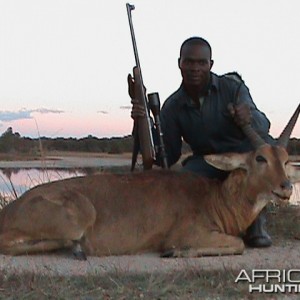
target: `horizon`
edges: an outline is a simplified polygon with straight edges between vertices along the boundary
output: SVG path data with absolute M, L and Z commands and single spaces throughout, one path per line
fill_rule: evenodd
M 121 137 L 131 134 L 133 121 L 130 117 L 130 100 L 127 90 L 127 75 L 135 65 L 125 1 L 119 0 L 108 2 L 93 0 L 84 1 L 80 0 L 13 0 L 0 2 L 0 100 L 2 104 L 0 111 L 0 131 L 4 132 L 10 126 L 23 137 L 74 137 L 79 138 L 91 135 L 97 137 Z M 270 133 L 274 138 L 278 137 L 299 103 L 300 99 L 297 89 L 300 45 L 299 37 L 300 20 L 298 16 L 298 0 L 270 0 L 246 0 L 241 3 L 239 0 L 189 0 L 184 3 L 178 0 L 151 0 L 137 0 L 129 2 L 135 6 L 132 16 L 144 81 L 148 93 L 158 92 L 162 104 L 168 96 L 178 89 L 181 82 L 181 76 L 177 64 L 181 42 L 191 36 L 202 36 L 211 43 L 214 62 L 212 72 L 219 74 L 235 71 L 242 75 L 255 103 L 260 110 L 266 114 L 271 123 Z M 300 138 L 300 126 L 296 125 L 291 137 Z
M 19 132 L 13 128 L 11 126 L 13 134 L 17 134 L 16 133 L 20 134 L 21 139 L 22 138 L 39 139 L 47 138 L 45 139 L 78 139 L 76 140 L 88 138 L 105 139 L 123 138 L 132 137 L 132 135 L 131 133 L 123 135 L 102 136 L 98 136 L 90 134 L 88 134 L 84 136 L 60 136 L 58 135 L 54 137 L 46 136 L 47 135 L 29 136 L 24 136 Z M 299 139 L 300 141 L 300 137 L 296 137 L 292 135 L 290 136 L 290 140 L 293 139 Z M 0 136 L 6 132 L 10 127 L 7 128 L 7 129 L 2 132 L 0 130 Z M 278 139 L 280 137 L 278 136 L 279 137 L 274 137 L 274 139 Z

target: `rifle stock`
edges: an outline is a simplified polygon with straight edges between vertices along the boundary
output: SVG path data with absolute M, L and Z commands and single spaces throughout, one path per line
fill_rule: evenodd
M 136 100 L 138 100 L 139 104 L 143 105 L 145 112 L 145 117 L 140 117 L 134 121 L 133 133 L 134 139 L 134 146 L 132 158 L 132 163 L 131 170 L 133 170 L 135 166 L 138 153 L 140 151 L 142 155 L 143 165 L 144 170 L 148 170 L 151 169 L 155 159 L 155 151 L 153 139 L 152 135 L 151 122 L 148 106 L 148 102 L 144 87 L 141 70 L 137 49 L 134 31 L 132 21 L 131 14 L 131 10 L 133 10 L 134 6 L 127 3 L 126 5 L 127 11 L 131 34 L 134 53 L 135 57 L 136 65 L 133 72 L 134 82 L 134 93 Z

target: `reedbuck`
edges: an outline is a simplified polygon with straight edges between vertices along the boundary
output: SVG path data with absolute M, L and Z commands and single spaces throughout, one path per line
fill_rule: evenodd
M 299 114 L 299 106 L 278 140 L 277 144 L 272 146 L 266 143 L 248 126 L 243 130 L 256 146 L 254 151 L 242 154 L 232 153 L 216 155 L 207 155 L 205 158 L 208 163 L 223 170 L 232 171 L 224 181 L 212 180 L 193 174 L 173 171 L 148 171 L 140 173 L 120 174 L 101 174 L 67 179 L 38 186 L 26 192 L 17 200 L 10 203 L 0 213 L 0 252 L 4 254 L 17 255 L 48 251 L 63 248 L 71 248 L 77 259 L 86 259 L 85 254 L 96 256 L 132 254 L 147 252 L 159 252 L 162 256 L 181 257 L 190 257 L 210 255 L 242 254 L 244 247 L 243 240 L 238 236 L 246 230 L 266 204 L 271 200 L 281 199 L 288 200 L 292 192 L 292 183 L 300 181 L 300 170 L 290 164 L 286 147 L 291 133 Z

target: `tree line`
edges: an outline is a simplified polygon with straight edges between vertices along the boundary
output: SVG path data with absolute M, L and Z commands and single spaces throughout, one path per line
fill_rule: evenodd
M 9 127 L 0 137 L 0 153 L 16 153 L 37 155 L 42 153 L 40 151 L 67 151 L 90 152 L 98 152 L 116 154 L 132 152 L 133 146 L 133 137 L 130 135 L 122 137 L 100 138 L 90 135 L 86 137 L 77 139 L 78 138 L 61 138 L 63 137 L 53 138 L 44 137 L 36 138 L 22 137 L 19 133 L 13 131 L 12 127 Z M 300 139 L 291 138 L 288 147 L 288 151 L 290 155 L 300 155 Z M 189 148 L 187 144 L 183 144 L 183 153 L 190 152 Z
M 100 152 L 113 154 L 131 152 L 133 147 L 133 139 L 131 135 L 122 137 L 100 138 L 90 135 L 86 137 L 77 139 L 78 138 L 65 138 L 61 137 L 53 138 L 43 137 L 35 138 L 23 137 L 17 132 L 13 132 L 13 130 L 10 126 L 0 137 L 0 153 L 16 153 L 37 155 L 42 151 L 65 151 L 88 152 Z

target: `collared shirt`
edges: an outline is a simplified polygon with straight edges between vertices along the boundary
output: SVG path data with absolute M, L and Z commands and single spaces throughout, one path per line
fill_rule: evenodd
M 244 152 L 252 149 L 251 145 L 239 127 L 237 126 L 229 112 L 227 107 L 229 103 L 234 103 L 238 89 L 240 102 L 245 102 L 250 106 L 252 118 L 252 127 L 266 140 L 271 137 L 268 135 L 270 123 L 265 114 L 258 110 L 251 97 L 249 90 L 242 80 L 238 81 L 234 77 L 225 75 L 219 76 L 211 72 L 211 82 L 207 94 L 200 105 L 195 105 L 187 94 L 183 85 L 166 100 L 161 110 L 161 123 L 169 166 L 177 162 L 181 156 L 182 140 L 189 144 L 194 155 L 201 155 L 217 153 L 234 152 Z

